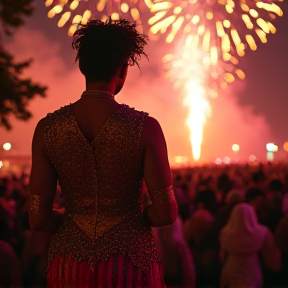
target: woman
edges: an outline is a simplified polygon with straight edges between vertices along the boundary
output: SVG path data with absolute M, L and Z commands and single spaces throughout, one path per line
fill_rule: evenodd
M 48 252 L 48 287 L 161 287 L 165 287 L 159 264 L 160 260 L 153 236 L 151 226 L 159 226 L 173 223 L 177 215 L 177 206 L 172 188 L 172 182 L 165 140 L 160 126 L 157 121 L 145 113 L 116 102 L 114 96 L 123 88 L 129 65 L 135 64 L 145 52 L 146 37 L 135 30 L 135 25 L 125 20 L 114 21 L 110 19 L 104 23 L 95 19 L 82 27 L 74 34 L 73 47 L 78 51 L 79 67 L 86 80 L 86 89 L 79 100 L 52 113 L 40 121 L 36 128 L 32 145 L 32 167 L 30 183 L 30 222 L 33 230 L 57 229 Z M 58 179 L 65 199 L 65 211 L 64 215 L 52 209 Z M 141 189 L 144 178 L 153 202 L 141 211 L 143 194 Z
M 268 228 L 263 225 L 258 224 L 256 214 L 252 207 L 246 203 L 241 203 L 236 205 L 231 214 L 228 223 L 220 232 L 221 258 L 223 265 L 221 280 L 221 287 L 238 288 L 262 288 L 262 275 L 259 256 L 262 254 L 266 267 L 272 270 L 280 270 L 280 254 L 277 248 L 272 234 Z

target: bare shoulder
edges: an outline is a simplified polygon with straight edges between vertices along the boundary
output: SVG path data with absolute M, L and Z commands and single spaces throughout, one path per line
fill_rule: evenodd
M 41 119 L 40 119 L 37 124 L 35 130 L 41 130 L 39 131 L 44 130 L 45 124 L 45 119 L 47 117 L 45 117 Z
M 160 125 L 158 121 L 158 120 L 155 119 L 155 118 L 148 115 L 145 119 L 144 126 L 146 126 L 151 128 L 156 127 L 160 127 Z
M 33 137 L 32 147 L 36 145 L 41 145 L 41 147 L 44 143 L 44 138 L 45 122 L 45 118 L 41 118 L 43 119 L 40 119 L 36 126 Z
M 45 124 L 45 118 L 43 118 L 39 120 L 36 126 L 34 134 L 34 137 L 38 135 L 44 134 Z
M 148 139 L 154 137 L 154 138 L 158 136 L 161 137 L 163 137 L 163 134 L 161 126 L 159 122 L 154 118 L 150 116 L 147 116 L 145 119 L 143 127 L 143 137 L 147 137 Z

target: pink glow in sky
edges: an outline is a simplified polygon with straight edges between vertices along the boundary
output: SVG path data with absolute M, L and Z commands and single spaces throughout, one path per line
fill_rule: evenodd
M 49 87 L 47 98 L 37 98 L 31 102 L 30 108 L 34 116 L 29 122 L 12 121 L 13 131 L 0 130 L 1 142 L 11 142 L 13 146 L 11 153 L 26 155 L 30 154 L 30 149 L 33 132 L 37 122 L 49 112 L 77 100 L 84 89 L 84 79 L 76 64 L 74 69 L 68 69 L 61 55 L 66 51 L 61 51 L 59 44 L 50 42 L 45 34 L 38 30 L 31 30 L 24 28 L 15 34 L 12 41 L 7 47 L 17 56 L 15 60 L 21 60 L 33 57 L 34 61 L 26 76 L 30 76 L 36 81 Z M 161 59 L 164 47 L 154 45 L 153 53 L 149 51 L 150 59 L 150 64 L 144 58 L 140 63 L 142 68 L 141 73 L 136 66 L 130 69 L 126 85 L 119 95 L 116 100 L 141 110 L 146 111 L 160 122 L 166 137 L 170 161 L 172 165 L 175 156 L 185 156 L 192 162 L 191 146 L 189 140 L 189 131 L 185 124 L 187 112 L 183 106 L 178 91 L 173 89 L 171 84 L 164 79 L 161 74 L 154 71 L 156 66 L 161 64 Z M 212 101 L 212 115 L 204 129 L 204 138 L 200 163 L 213 161 L 218 157 L 222 158 L 228 156 L 235 158 L 231 149 L 232 144 L 236 143 L 240 145 L 240 153 L 236 156 L 241 160 L 247 160 L 250 154 L 254 154 L 258 159 L 265 160 L 265 143 L 274 139 L 270 128 L 262 114 L 254 115 L 252 107 L 240 107 L 234 92 L 242 89 L 246 82 L 232 84 L 225 94 Z

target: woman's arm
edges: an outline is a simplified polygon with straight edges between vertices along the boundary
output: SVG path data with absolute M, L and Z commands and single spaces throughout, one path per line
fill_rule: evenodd
M 148 219 L 151 226 L 160 226 L 172 224 L 176 218 L 178 211 L 177 205 L 172 188 L 172 180 L 170 166 L 168 161 L 167 148 L 164 136 L 158 121 L 151 117 L 147 117 L 145 121 L 142 133 L 142 139 L 141 144 L 144 157 L 144 178 L 152 203 L 145 208 L 144 213 Z
M 57 177 L 56 172 L 48 156 L 44 150 L 45 143 L 44 142 L 44 122 L 42 118 L 37 125 L 34 134 L 32 142 L 32 166 L 30 178 L 30 196 L 29 219 L 31 229 L 37 231 L 42 231 L 53 232 L 61 215 L 57 211 L 53 211 L 53 206 L 57 183 Z

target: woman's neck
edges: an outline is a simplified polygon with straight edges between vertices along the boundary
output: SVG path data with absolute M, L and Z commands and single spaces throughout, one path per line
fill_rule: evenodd
M 113 82 L 108 83 L 102 82 L 90 82 L 86 81 L 86 90 L 92 90 L 105 91 L 109 93 L 114 94 L 115 88 L 115 83 Z

